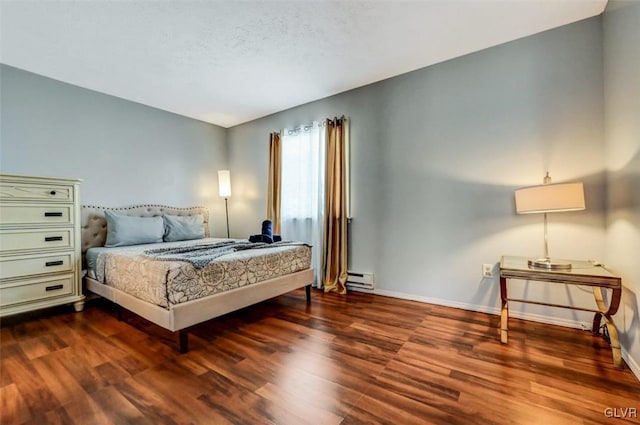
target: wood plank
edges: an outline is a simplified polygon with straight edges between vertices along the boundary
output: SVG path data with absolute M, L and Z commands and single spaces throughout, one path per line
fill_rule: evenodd
M 53 409 L 59 406 L 59 403 L 40 376 L 32 363 L 23 353 L 18 344 L 12 344 L 3 350 L 2 367 L 8 374 L 35 418 L 39 412 L 45 412 Z M 2 416 L 9 414 L 13 414 L 9 411 L 2 410 Z M 13 402 L 8 402 L 8 405 L 13 405 Z M 4 422 L 0 419 L 0 423 Z
M 268 383 L 257 390 L 256 393 L 280 408 L 290 412 L 292 418 L 296 418 L 296 422 L 302 424 L 306 423 L 312 425 L 316 424 L 333 425 L 338 425 L 344 417 L 336 415 L 329 410 L 312 402 L 304 391 L 297 393 L 288 391 L 284 388 L 270 383 Z
M 192 422 L 199 423 L 232 424 L 232 422 L 201 398 L 215 390 L 209 381 L 205 381 L 191 374 L 185 369 L 173 363 L 167 363 L 142 372 L 133 378 L 142 385 L 146 392 L 152 392 L 160 395 L 162 402 L 181 410 Z M 177 423 L 184 423 L 180 419 Z
M 84 394 L 63 406 L 68 415 L 72 419 L 72 423 L 76 425 L 96 424 L 107 425 L 119 425 L 119 423 L 111 420 L 105 411 L 109 408 L 105 405 L 100 405 L 93 400 L 88 394 Z
M 119 392 L 125 398 L 152 423 L 156 424 L 171 425 L 176 425 L 186 423 L 193 422 L 193 419 L 188 412 L 183 411 L 180 405 L 169 403 L 164 396 L 143 384 L 139 383 L 132 378 L 129 378 L 115 386 Z
M 106 416 L 115 424 L 154 424 L 151 419 L 147 418 L 114 387 L 107 387 L 95 392 L 91 396 L 94 401 L 100 406 Z
M 31 418 L 31 414 L 28 406 L 22 397 L 16 385 L 12 383 L 12 384 L 0 387 L 0 410 L 2 413 L 0 417 L 0 423 L 7 425 L 19 424 L 25 422 Z
M 75 401 L 86 396 L 86 392 L 82 386 L 77 382 L 71 373 L 55 358 L 51 356 L 36 358 L 33 362 L 34 367 L 46 385 L 54 395 L 61 406 Z

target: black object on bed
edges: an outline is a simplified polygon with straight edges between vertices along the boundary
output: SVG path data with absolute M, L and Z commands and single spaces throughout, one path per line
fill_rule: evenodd
M 272 229 L 272 224 L 271 220 L 264 220 L 262 223 L 262 229 L 261 234 L 253 235 L 249 236 L 249 241 L 253 243 L 259 242 L 268 243 L 278 242 L 282 240 L 280 235 L 273 234 Z

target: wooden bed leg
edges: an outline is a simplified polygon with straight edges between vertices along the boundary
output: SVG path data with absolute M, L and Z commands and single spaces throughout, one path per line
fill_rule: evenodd
M 188 330 L 184 329 L 180 330 L 179 331 L 179 351 L 181 354 L 189 352 L 188 351 Z
M 311 301 L 311 284 L 310 284 L 305 287 L 306 299 L 307 304 L 309 304 Z

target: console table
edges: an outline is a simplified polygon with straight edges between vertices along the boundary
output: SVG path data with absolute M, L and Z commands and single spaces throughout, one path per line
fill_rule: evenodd
M 618 310 L 622 292 L 621 278 L 615 275 L 602 266 L 592 262 L 571 260 L 572 266 L 571 270 L 550 270 L 530 267 L 526 257 L 503 256 L 500 263 L 501 323 L 501 342 L 506 344 L 508 337 L 508 305 L 509 301 L 573 309 L 595 313 L 592 328 L 592 333 L 597 334 L 602 320 L 604 320 L 610 339 L 613 357 L 613 362 L 616 367 L 622 367 L 622 360 L 618 333 L 612 317 Z M 592 287 L 597 309 L 593 309 L 513 298 L 509 298 L 507 294 L 507 279 L 529 280 L 572 285 L 582 285 Z M 603 296 L 603 289 L 611 289 L 608 306 Z

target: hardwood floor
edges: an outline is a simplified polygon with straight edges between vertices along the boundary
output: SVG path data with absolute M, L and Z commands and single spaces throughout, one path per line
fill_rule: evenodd
M 194 327 L 190 335 L 190 353 L 179 355 L 177 336 L 130 313 L 119 323 L 114 306 L 101 299 L 88 304 L 83 313 L 73 313 L 69 307 L 3 320 L 1 329 L 0 424 L 271 424 L 569 424 L 640 423 L 640 418 L 621 418 L 628 407 L 640 410 L 640 384 L 630 371 L 613 368 L 610 348 L 603 340 L 587 332 L 510 319 L 509 346 L 500 345 L 497 316 L 353 292 L 346 297 L 312 291 L 313 303 L 308 306 L 301 290 Z M 615 409 L 617 418 L 606 418 L 605 408 Z

